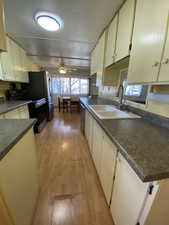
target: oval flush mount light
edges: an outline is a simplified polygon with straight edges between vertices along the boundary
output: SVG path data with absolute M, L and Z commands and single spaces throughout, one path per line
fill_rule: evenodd
M 48 12 L 37 12 L 35 16 L 35 20 L 38 24 L 40 26 L 44 29 L 48 31 L 56 31 L 60 30 L 63 26 L 63 23 L 60 17 L 52 13 Z

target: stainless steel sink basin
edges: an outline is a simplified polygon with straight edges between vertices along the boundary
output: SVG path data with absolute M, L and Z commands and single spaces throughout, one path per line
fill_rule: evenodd
M 92 105 L 88 106 L 93 110 L 100 111 L 113 111 L 118 109 L 114 106 L 108 105 Z
M 101 119 L 130 119 L 139 118 L 141 117 L 137 115 L 129 112 L 123 111 L 122 111 L 118 109 L 114 106 L 106 105 L 91 105 L 89 106 L 92 111 Z

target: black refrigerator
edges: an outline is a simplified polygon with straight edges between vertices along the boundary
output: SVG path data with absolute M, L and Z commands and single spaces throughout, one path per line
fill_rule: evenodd
M 40 116 L 41 118 L 38 120 L 42 122 L 42 115 L 45 110 L 46 115 L 46 119 L 49 121 L 53 119 L 54 113 L 54 108 L 52 91 L 51 78 L 51 76 L 45 71 L 41 71 L 39 72 L 29 72 L 29 83 L 27 84 L 23 84 L 21 88 L 25 90 L 25 98 L 32 100 L 33 104 L 31 105 L 30 103 L 30 115 L 33 115 L 30 117 L 37 117 L 34 115 L 36 115 L 38 110 L 41 111 Z M 38 106 L 42 103 L 45 98 L 46 102 L 44 106 L 43 104 L 43 109 L 40 109 L 40 107 L 35 107 Z

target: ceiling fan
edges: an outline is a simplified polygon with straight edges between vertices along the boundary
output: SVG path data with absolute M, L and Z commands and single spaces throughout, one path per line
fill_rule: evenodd
M 66 74 L 68 72 L 76 71 L 77 69 L 76 68 L 72 68 L 65 66 L 63 58 L 61 58 L 59 66 L 57 68 L 59 73 L 62 74 Z

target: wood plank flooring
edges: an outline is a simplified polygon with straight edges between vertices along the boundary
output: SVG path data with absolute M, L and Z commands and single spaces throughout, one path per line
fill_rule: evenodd
M 92 161 L 88 148 L 86 140 L 80 131 L 80 121 L 79 114 L 73 113 L 58 113 L 56 110 L 54 120 L 48 123 L 44 130 L 39 134 L 36 135 L 38 151 L 39 174 L 40 180 L 40 193 L 35 214 L 33 221 L 33 225 L 114 225 L 107 205 L 94 167 Z

